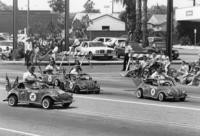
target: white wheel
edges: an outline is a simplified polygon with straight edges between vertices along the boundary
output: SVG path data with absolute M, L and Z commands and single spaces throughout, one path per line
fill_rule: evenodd
M 164 101 L 165 99 L 165 95 L 163 93 L 159 93 L 158 98 L 159 101 Z
M 45 109 L 50 109 L 52 106 L 52 100 L 49 98 L 44 98 L 42 101 L 42 107 Z
M 139 98 L 143 98 L 143 93 L 141 89 L 138 89 L 136 93 L 136 97 Z
M 18 102 L 18 100 L 16 96 L 12 95 L 8 98 L 8 105 L 11 106 L 16 106 Z

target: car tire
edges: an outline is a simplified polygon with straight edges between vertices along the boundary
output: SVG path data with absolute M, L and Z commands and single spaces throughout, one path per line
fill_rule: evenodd
M 74 93 L 79 94 L 80 93 L 80 89 L 79 86 L 75 86 L 73 90 Z
M 164 93 L 159 93 L 158 98 L 158 100 L 162 102 L 163 101 L 165 101 L 165 97 Z
M 143 90 L 142 89 L 138 89 L 136 92 L 136 97 L 139 98 L 143 98 Z
M 65 108 L 68 108 L 71 104 L 72 103 L 65 103 L 61 105 Z
M 42 101 L 42 107 L 45 109 L 50 109 L 52 107 L 53 103 L 53 101 L 49 98 L 44 98 Z
M 58 87 L 59 87 L 60 83 L 60 82 L 57 78 L 54 82 L 54 85 Z
M 180 101 L 184 102 L 186 98 L 187 97 L 182 97 L 184 98 L 180 98 Z
M 16 96 L 15 95 L 11 95 L 8 99 L 8 105 L 11 106 L 16 106 L 18 102 L 18 100 Z

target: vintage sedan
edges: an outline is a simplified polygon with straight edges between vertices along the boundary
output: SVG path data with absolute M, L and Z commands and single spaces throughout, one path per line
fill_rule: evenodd
M 69 84 L 67 85 L 70 87 L 65 89 L 67 90 L 74 93 L 92 93 L 99 94 L 100 92 L 100 86 L 98 82 L 94 80 L 93 80 L 91 76 L 87 74 L 81 74 L 77 75 L 70 74 L 66 75 L 68 77 L 68 80 L 65 82 L 69 82 L 65 84 Z
M 98 58 L 103 58 L 112 59 L 115 54 L 114 51 L 114 49 L 113 49 L 109 47 L 108 47 L 101 42 L 87 41 L 85 41 L 81 43 L 81 45 L 76 48 L 75 51 L 84 53 L 88 54 L 89 58 L 89 59 Z
M 184 101 L 186 100 L 187 94 L 185 90 L 171 81 L 172 80 L 164 80 L 150 79 L 146 79 L 140 84 L 136 92 L 136 95 L 138 98 L 142 98 L 146 97 L 150 98 L 157 99 L 160 101 L 163 101 L 169 99 Z
M 6 99 L 3 101 L 8 101 L 8 105 L 12 106 L 16 106 L 18 103 L 29 104 L 34 104 L 41 105 L 44 109 L 48 109 L 55 105 L 61 104 L 62 106 L 66 108 L 70 106 L 70 105 L 73 101 L 73 97 L 72 94 L 68 93 L 63 91 L 58 88 L 53 87 L 43 83 L 35 83 L 32 85 L 27 85 L 26 83 L 20 82 L 22 83 L 19 83 L 13 88 L 9 90 L 6 91 L 8 91 L 8 95 Z

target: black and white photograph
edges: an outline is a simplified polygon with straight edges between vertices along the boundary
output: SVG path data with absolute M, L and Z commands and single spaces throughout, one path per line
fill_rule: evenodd
M 200 0 L 0 0 L 0 136 L 200 136 Z

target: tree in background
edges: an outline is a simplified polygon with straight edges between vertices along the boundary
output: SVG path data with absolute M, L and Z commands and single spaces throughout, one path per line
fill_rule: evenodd
M 118 3 L 119 3 L 119 2 L 123 4 L 124 7 L 125 5 L 126 9 L 124 15 L 122 16 L 125 21 L 127 28 L 128 33 L 129 31 L 130 40 L 133 40 L 134 38 L 134 37 L 133 33 L 135 32 L 136 24 L 136 0 L 113 0 Z M 126 21 L 125 19 L 126 17 Z
M 49 0 L 48 2 L 50 7 L 51 7 L 54 12 L 63 13 L 65 10 L 65 1 L 63 0 Z
M 12 6 L 9 6 L 5 4 L 1 1 L 0 2 L 0 10 L 12 10 L 13 9 Z
M 142 17 L 142 10 L 141 9 L 142 5 L 141 0 L 137 0 L 136 5 L 137 5 L 136 14 L 136 27 L 134 35 L 134 40 L 139 43 L 142 37 L 142 32 L 141 27 L 142 25 L 141 21 Z
M 85 6 L 83 6 L 85 10 L 84 9 L 83 13 L 100 13 L 100 10 L 98 9 L 94 9 L 94 7 L 95 3 L 91 0 L 89 0 L 83 5 Z

